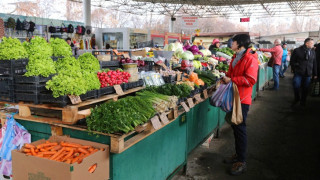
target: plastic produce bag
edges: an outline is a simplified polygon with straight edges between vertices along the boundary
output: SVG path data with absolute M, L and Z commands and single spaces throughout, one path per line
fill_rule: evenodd
M 232 88 L 232 84 L 231 82 L 227 84 L 220 84 L 219 88 L 217 89 L 210 99 L 210 104 L 213 106 L 217 107 L 221 107 L 222 104 L 224 99 L 224 96 L 227 90 L 231 88 L 230 87 Z
M 221 109 L 226 112 L 228 113 L 228 112 L 232 111 L 233 103 L 234 96 L 233 93 L 233 83 L 231 82 L 229 83 L 228 84 L 227 89 L 224 94 L 223 97 L 222 103 L 221 105 Z
M 24 144 L 26 143 L 30 143 L 31 141 L 31 136 L 25 128 L 14 120 L 12 116 L 7 116 L 7 121 L 6 126 L 2 127 L 2 131 L 3 129 L 5 131 L 2 138 L 2 144 L 0 152 L 0 156 L 1 160 L 0 165 L 0 173 L 4 175 L 9 176 L 12 174 L 12 160 L 11 151 L 15 149 L 21 149 Z

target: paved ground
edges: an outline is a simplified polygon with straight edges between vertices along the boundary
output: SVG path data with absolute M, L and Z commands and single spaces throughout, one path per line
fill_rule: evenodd
M 247 161 L 248 165 L 248 169 L 247 173 L 236 177 L 228 175 L 227 171 L 230 165 L 223 164 L 224 158 L 234 154 L 234 141 L 232 128 L 226 123 L 221 130 L 220 138 L 212 140 L 209 149 L 201 146 L 194 150 L 188 158 L 187 176 L 177 175 L 172 179 L 177 180 L 227 180 L 231 179 L 252 180 L 274 180 L 320 180 L 320 97 L 308 97 L 306 109 L 299 106 L 291 109 L 291 104 L 293 97 L 291 82 L 292 82 L 292 73 L 287 73 L 285 78 L 280 80 L 280 90 L 276 92 L 266 90 L 261 92 L 250 108 L 247 120 L 248 142 L 248 156 Z

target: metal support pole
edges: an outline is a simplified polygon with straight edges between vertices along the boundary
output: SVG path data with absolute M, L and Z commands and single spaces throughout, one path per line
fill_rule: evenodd
M 172 16 L 170 19 L 169 30 L 170 33 L 173 33 L 174 29 L 174 22 L 176 19 L 176 18 Z
M 83 9 L 84 17 L 83 15 L 84 21 L 84 23 L 87 30 L 87 28 L 91 29 L 91 0 L 83 0 Z

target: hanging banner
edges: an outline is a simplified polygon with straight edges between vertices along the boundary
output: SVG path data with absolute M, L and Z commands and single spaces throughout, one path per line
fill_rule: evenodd
M 199 18 L 195 16 L 188 16 L 184 17 L 181 17 L 182 23 L 182 29 L 198 29 L 199 27 Z

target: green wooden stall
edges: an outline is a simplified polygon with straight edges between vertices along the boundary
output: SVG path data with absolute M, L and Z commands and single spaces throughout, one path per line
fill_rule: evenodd
M 265 64 L 261 64 L 259 67 L 258 76 L 258 90 L 263 90 L 265 85 L 267 81 L 267 69 L 266 62 Z
M 115 180 L 137 180 L 161 180 L 169 178 L 179 169 L 186 165 L 188 153 L 190 152 L 205 140 L 209 136 L 213 133 L 215 129 L 223 125 L 224 121 L 224 113 L 219 109 L 210 105 L 208 99 L 193 107 L 188 113 L 184 113 L 170 123 L 142 140 L 123 152 L 118 154 L 110 153 L 110 179 Z M 50 124 L 41 123 L 22 120 L 16 120 L 20 123 L 31 133 L 32 141 L 34 141 L 45 138 L 46 139 L 51 136 L 51 128 Z M 110 137 L 105 135 L 90 135 L 89 132 L 63 127 L 63 134 L 75 138 L 111 145 Z

